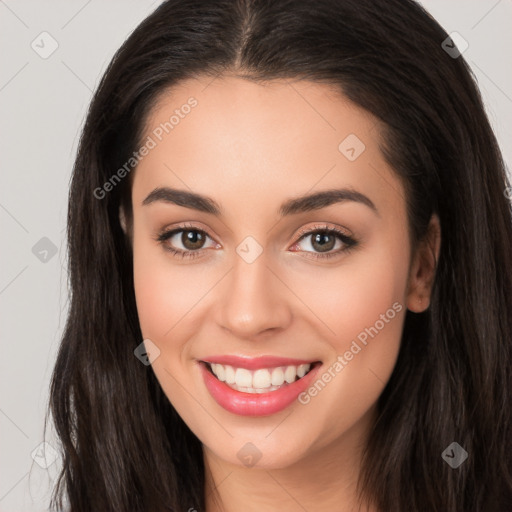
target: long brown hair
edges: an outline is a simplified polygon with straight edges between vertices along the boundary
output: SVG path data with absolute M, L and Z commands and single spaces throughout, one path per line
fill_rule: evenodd
M 132 353 L 142 340 L 135 304 L 131 246 L 120 226 L 118 212 L 122 201 L 129 203 L 130 180 L 126 178 L 100 199 L 93 192 L 107 182 L 139 146 L 145 119 L 157 96 L 185 78 L 230 72 L 254 81 L 294 78 L 334 84 L 351 100 L 380 119 L 385 125 L 382 152 L 406 186 L 410 233 L 415 244 L 423 237 L 432 213 L 437 213 L 441 221 L 442 243 L 430 309 L 421 314 L 407 313 L 397 365 L 378 402 L 379 415 L 366 449 L 360 486 L 366 497 L 383 511 L 497 512 L 512 504 L 511 420 L 512 394 L 512 220 L 505 190 L 510 188 L 500 151 L 488 121 L 477 86 L 463 57 L 452 58 L 441 46 L 448 35 L 434 19 L 412 0 L 167 0 L 145 19 L 118 50 L 99 84 L 87 115 L 74 167 L 69 198 L 68 230 L 70 309 L 51 383 L 50 409 L 61 444 L 64 465 L 51 504 L 62 510 L 64 500 L 71 512 L 205 510 L 203 448 L 165 396 L 150 367 L 143 366 Z M 453 470 L 440 455 L 454 440 L 468 452 L 467 461 Z

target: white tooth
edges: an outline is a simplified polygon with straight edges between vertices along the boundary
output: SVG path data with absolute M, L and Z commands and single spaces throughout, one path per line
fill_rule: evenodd
M 217 371 L 216 373 L 218 380 L 223 381 L 225 381 L 225 370 L 223 365 L 221 364 L 217 364 Z
M 283 384 L 285 379 L 283 369 L 280 367 L 278 367 L 273 369 L 271 378 L 271 382 L 272 386 L 280 386 Z
M 218 366 L 219 365 L 215 363 L 211 363 L 210 366 L 213 373 L 217 376 L 218 372 L 217 368 Z
M 259 369 L 254 372 L 253 379 L 253 387 L 261 389 L 262 388 L 266 388 L 270 387 L 271 383 L 271 378 L 269 370 L 265 369 Z
M 301 379 L 309 370 L 311 365 L 309 364 L 301 364 L 297 369 L 297 374 Z
M 260 389 L 251 387 L 240 387 L 235 384 L 233 384 L 229 386 L 231 387 L 231 388 L 241 392 L 253 394 L 267 393 L 270 392 L 275 391 L 281 388 L 281 386 L 272 386 L 268 388 L 264 388 Z
M 232 384 L 235 383 L 235 372 L 232 366 L 226 365 L 225 368 L 225 380 L 228 384 Z
M 285 379 L 287 383 L 293 383 L 295 380 L 297 372 L 297 368 L 294 366 L 287 366 L 284 375 Z
M 235 374 L 235 381 L 237 386 L 246 387 L 252 387 L 252 373 L 248 370 L 244 368 L 237 368 Z

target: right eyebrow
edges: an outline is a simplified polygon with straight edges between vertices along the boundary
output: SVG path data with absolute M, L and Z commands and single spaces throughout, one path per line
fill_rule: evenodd
M 213 199 L 191 192 L 183 190 L 174 189 L 167 187 L 157 187 L 146 197 L 142 203 L 142 205 L 148 205 L 157 201 L 162 201 L 197 210 L 206 213 L 212 214 L 217 216 L 221 216 L 221 208 Z

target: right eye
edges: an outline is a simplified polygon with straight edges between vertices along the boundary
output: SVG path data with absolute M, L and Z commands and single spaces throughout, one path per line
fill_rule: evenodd
M 170 252 L 177 257 L 183 258 L 198 257 L 204 248 L 205 243 L 209 238 L 213 243 L 212 247 L 218 246 L 205 231 L 191 226 L 181 226 L 158 234 L 157 240 L 163 247 L 166 250 Z

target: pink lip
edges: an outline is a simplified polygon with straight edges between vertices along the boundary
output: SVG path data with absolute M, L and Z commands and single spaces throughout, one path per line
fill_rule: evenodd
M 312 360 L 303 360 L 270 356 L 248 357 L 244 357 L 232 355 L 220 355 L 208 357 L 202 360 L 204 362 L 214 363 L 233 366 L 239 368 L 243 368 L 251 370 L 256 370 L 262 368 L 272 368 L 282 366 L 287 366 L 292 365 L 297 366 L 303 364 L 310 364 L 316 361 Z
M 293 403 L 298 396 L 310 386 L 319 370 L 322 365 L 320 364 L 312 369 L 309 373 L 302 378 L 290 384 L 284 385 L 279 390 L 258 394 L 245 393 L 233 389 L 224 382 L 219 381 L 207 368 L 207 366 L 204 362 L 200 362 L 199 365 L 206 387 L 211 395 L 218 404 L 229 412 L 243 416 L 264 416 L 274 414 L 284 409 Z M 259 362 L 258 368 L 266 367 Z M 279 358 L 279 367 L 284 359 Z

